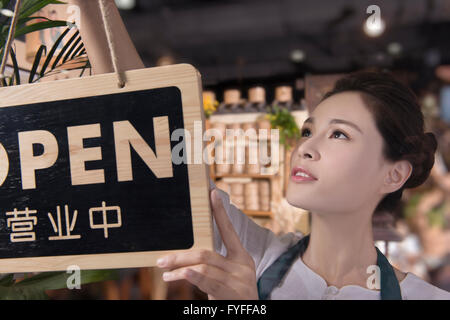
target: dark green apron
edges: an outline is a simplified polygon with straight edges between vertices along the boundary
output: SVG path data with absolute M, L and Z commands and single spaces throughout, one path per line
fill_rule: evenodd
M 269 299 L 272 291 L 282 280 L 292 265 L 299 255 L 302 256 L 308 245 L 310 236 L 308 235 L 304 237 L 296 244 L 290 248 L 274 261 L 275 262 L 266 269 L 258 280 L 258 293 L 260 301 Z M 377 252 L 377 264 L 380 269 L 380 277 L 381 285 L 380 296 L 381 300 L 402 300 L 400 287 L 396 276 L 394 270 L 386 258 L 377 247 L 375 247 Z

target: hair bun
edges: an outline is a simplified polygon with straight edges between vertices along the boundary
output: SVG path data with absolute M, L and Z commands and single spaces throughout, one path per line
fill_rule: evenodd
M 435 161 L 435 154 L 437 147 L 437 140 L 434 134 L 429 131 L 421 136 L 408 137 L 407 142 L 409 142 L 415 146 L 414 150 L 410 153 L 403 157 L 408 160 L 412 163 L 413 167 L 413 171 L 409 179 L 405 184 L 405 188 L 414 188 L 422 184 L 428 178 Z
M 433 154 L 436 152 L 438 144 L 437 140 L 434 134 L 430 132 L 428 132 L 424 134 L 424 142 L 425 148 L 428 148 Z

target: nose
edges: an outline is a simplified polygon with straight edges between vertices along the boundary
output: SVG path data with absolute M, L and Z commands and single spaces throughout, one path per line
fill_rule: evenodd
M 296 157 L 298 157 L 301 159 L 308 160 L 317 160 L 321 157 L 320 156 L 314 145 L 311 143 L 311 139 L 304 141 L 298 144 Z

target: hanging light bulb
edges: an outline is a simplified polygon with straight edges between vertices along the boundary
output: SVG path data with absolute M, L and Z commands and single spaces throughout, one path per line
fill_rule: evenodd
M 385 23 L 383 19 L 381 17 L 381 11 L 379 6 L 375 5 L 372 5 L 367 8 L 366 13 L 372 13 L 372 15 L 367 18 L 364 24 L 363 29 L 366 34 L 371 37 L 377 37 L 381 35 L 384 31 L 385 29 Z
M 118 8 L 122 10 L 131 10 L 135 8 L 136 6 L 136 0 L 115 0 L 115 2 Z
M 13 17 L 14 13 L 14 12 L 8 9 L 0 9 L 0 14 L 2 14 L 4 16 L 9 17 Z
M 304 61 L 306 57 L 306 55 L 304 51 L 299 49 L 296 49 L 291 51 L 290 56 L 291 61 L 292 61 L 295 63 L 300 63 Z
M 401 54 L 402 50 L 403 49 L 401 44 L 397 42 L 393 42 L 389 44 L 387 48 L 388 53 L 393 56 L 397 56 Z

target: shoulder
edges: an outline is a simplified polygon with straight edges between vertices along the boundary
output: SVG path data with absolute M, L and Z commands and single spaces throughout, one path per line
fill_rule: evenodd
M 399 272 L 403 278 L 400 283 L 403 299 L 408 300 L 450 300 L 450 292 L 439 288 L 427 282 L 421 278 L 410 272 L 406 273 L 399 271 Z

